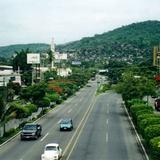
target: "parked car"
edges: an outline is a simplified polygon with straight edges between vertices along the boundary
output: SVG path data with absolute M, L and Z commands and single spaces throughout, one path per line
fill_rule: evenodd
M 71 118 L 67 118 L 69 119 L 62 119 L 60 123 L 60 131 L 70 130 L 70 132 L 73 128 L 73 122 Z
M 44 149 L 44 152 L 41 156 L 41 160 L 59 160 L 62 156 L 62 150 L 59 145 L 60 144 L 54 143 L 49 143 L 51 144 L 47 144 Z
M 155 101 L 154 105 L 156 110 L 159 111 L 160 111 L 160 98 L 157 98 Z
M 26 139 L 39 139 L 37 138 L 41 136 L 42 128 L 40 124 L 32 123 L 28 123 L 26 124 L 25 124 L 21 132 L 20 137 L 21 135 L 21 140 Z

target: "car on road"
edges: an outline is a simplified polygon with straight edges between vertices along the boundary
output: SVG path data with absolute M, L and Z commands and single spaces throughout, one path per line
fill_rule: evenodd
M 26 139 L 39 139 L 37 138 L 41 136 L 42 128 L 40 124 L 34 123 L 28 123 L 26 124 L 25 124 L 21 132 L 20 137 L 21 135 L 21 140 Z
M 59 145 L 60 144 L 54 143 L 49 143 L 51 144 L 47 144 L 44 149 L 44 152 L 41 156 L 41 160 L 59 160 L 62 156 L 62 150 Z
M 71 118 L 65 118 L 67 119 L 62 119 L 60 122 L 60 131 L 65 131 L 69 130 L 69 131 L 73 130 L 73 122 Z

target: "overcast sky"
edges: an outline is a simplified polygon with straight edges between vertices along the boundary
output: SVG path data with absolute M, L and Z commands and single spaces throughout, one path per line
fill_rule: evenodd
M 0 0 L 0 46 L 14 44 L 35 43 L 39 42 L 46 43 L 50 43 L 53 36 L 56 44 L 61 44 L 63 43 L 81 39 L 83 37 L 91 36 L 112 30 L 123 25 L 149 20 L 160 20 L 160 0 Z

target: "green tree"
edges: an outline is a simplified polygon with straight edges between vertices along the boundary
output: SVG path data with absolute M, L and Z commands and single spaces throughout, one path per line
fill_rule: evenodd
M 15 91 L 12 89 L 7 89 L 7 102 L 9 102 L 13 101 L 15 95 Z
M 32 69 L 30 64 L 27 64 L 27 53 L 28 53 L 32 52 L 28 49 L 24 50 L 23 49 L 19 52 L 15 52 L 16 54 L 16 55 L 13 59 L 12 63 L 13 67 L 13 70 L 16 71 L 17 71 L 19 68 L 22 75 L 22 82 L 26 85 L 30 85 L 31 83 Z
M 7 88 L 12 89 L 14 90 L 16 95 L 18 95 L 20 93 L 21 87 L 19 83 L 8 82 L 10 83 L 7 84 Z
M 58 78 L 57 73 L 55 70 L 49 70 L 51 71 L 46 71 L 44 74 L 44 78 L 45 82 L 48 82 L 50 80 L 57 79 Z
M 122 81 L 118 83 L 117 88 L 116 88 L 118 92 L 122 94 L 123 99 L 127 101 L 128 100 L 139 98 L 141 99 L 145 96 L 151 95 L 155 94 L 156 86 L 155 87 L 155 82 L 153 80 L 146 78 L 148 77 L 141 76 L 137 76 L 132 72 L 125 72 L 122 77 Z
M 30 86 L 26 88 L 22 89 L 21 94 L 20 92 L 20 97 L 23 99 L 32 101 L 37 104 L 39 100 L 40 100 L 44 97 L 47 90 L 47 85 L 44 83 L 38 83 L 40 84 L 35 84 L 32 86 Z
M 24 50 L 23 49 L 19 52 L 16 52 L 15 51 L 16 55 L 13 60 L 13 68 L 14 70 L 18 70 L 18 67 L 23 74 L 26 70 L 27 71 L 31 70 L 31 65 L 29 64 L 27 64 L 27 53 L 28 53 L 32 52 L 28 49 Z
M 49 65 L 51 71 L 52 62 L 54 57 L 53 58 L 53 53 L 50 48 L 47 52 L 48 55 Z
M 5 105 L 4 100 L 0 95 L 0 120 L 2 120 L 3 115 L 5 111 Z

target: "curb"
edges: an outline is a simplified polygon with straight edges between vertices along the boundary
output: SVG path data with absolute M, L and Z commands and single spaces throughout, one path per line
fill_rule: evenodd
M 143 152 L 146 160 L 150 160 L 148 155 L 143 144 L 142 143 L 138 133 L 136 129 L 134 124 L 133 123 L 131 118 L 125 105 L 124 106 L 124 101 L 123 104 L 122 104 L 125 109 L 125 113 L 126 112 L 128 117 L 133 129 L 134 129 L 137 139 L 137 141 L 138 141 Z

